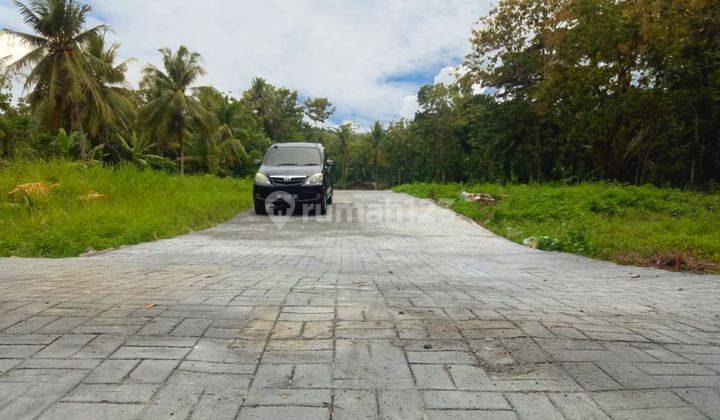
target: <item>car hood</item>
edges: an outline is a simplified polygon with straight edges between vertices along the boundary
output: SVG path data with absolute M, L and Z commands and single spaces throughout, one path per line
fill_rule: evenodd
M 316 166 L 268 166 L 262 165 L 260 168 L 260 172 L 268 176 L 300 175 L 305 176 L 310 176 L 322 172 L 322 167 L 318 165 Z

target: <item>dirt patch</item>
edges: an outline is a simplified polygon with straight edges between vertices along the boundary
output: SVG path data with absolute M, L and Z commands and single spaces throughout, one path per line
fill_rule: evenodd
M 715 274 L 720 273 L 720 263 L 704 260 L 686 252 L 669 252 L 665 253 L 650 256 L 642 255 L 638 253 L 631 253 L 621 254 L 616 257 L 618 263 L 628 265 L 653 267 L 671 271 L 684 272 L 689 272 L 701 274 Z

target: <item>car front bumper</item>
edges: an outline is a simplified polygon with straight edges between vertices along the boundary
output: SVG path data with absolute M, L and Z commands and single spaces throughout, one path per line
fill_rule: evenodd
M 281 205 L 291 205 L 286 201 L 293 201 L 297 204 L 314 203 L 318 203 L 322 201 L 324 192 L 324 185 L 310 186 L 270 186 L 254 185 L 253 195 L 256 200 L 266 201 L 271 200 L 270 204 Z

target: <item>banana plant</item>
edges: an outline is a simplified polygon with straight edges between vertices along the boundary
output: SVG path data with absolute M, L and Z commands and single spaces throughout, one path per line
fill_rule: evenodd
M 161 166 L 174 165 L 169 159 L 154 154 L 148 152 L 155 147 L 155 143 L 150 143 L 146 138 L 139 136 L 134 131 L 127 139 L 120 134 L 117 134 L 118 141 L 122 149 L 128 157 L 128 160 L 140 167 Z

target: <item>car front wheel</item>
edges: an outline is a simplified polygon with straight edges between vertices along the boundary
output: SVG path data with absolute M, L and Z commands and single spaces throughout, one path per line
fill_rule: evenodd
M 327 214 L 327 210 L 328 200 L 326 195 L 324 193 L 320 203 L 320 213 L 321 215 L 325 215 Z
M 255 213 L 258 215 L 266 215 L 267 213 L 264 200 L 254 199 L 254 205 Z

